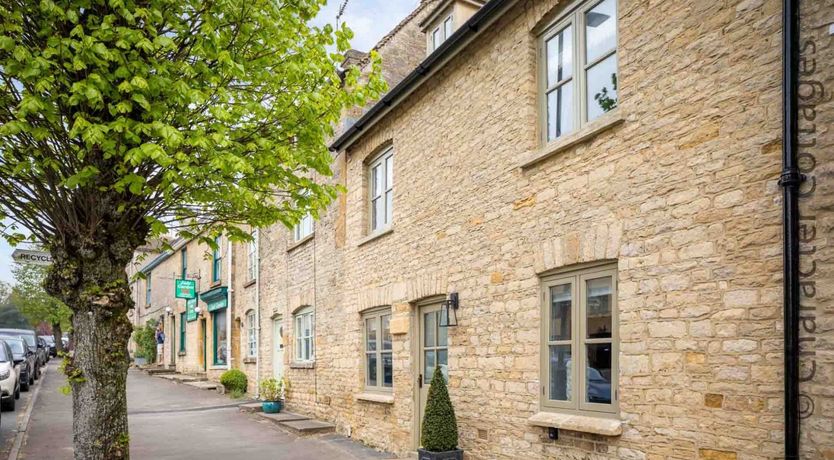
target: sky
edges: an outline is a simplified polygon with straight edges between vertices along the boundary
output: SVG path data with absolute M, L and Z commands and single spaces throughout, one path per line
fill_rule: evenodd
M 392 29 L 417 6 L 420 0 L 349 0 L 342 21 L 353 31 L 355 36 L 351 43 L 352 48 L 362 51 L 368 51 L 386 34 Z M 14 282 L 11 270 L 13 262 L 11 256 L 13 250 L 6 241 L 0 238 L 0 282 L 10 283 Z M 335 22 L 339 7 L 345 0 L 329 0 L 313 23 L 319 25 Z

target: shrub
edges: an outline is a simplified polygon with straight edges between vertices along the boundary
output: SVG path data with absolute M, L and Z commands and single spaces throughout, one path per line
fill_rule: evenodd
M 261 400 L 270 402 L 280 401 L 283 391 L 283 381 L 279 381 L 274 378 L 264 379 L 260 384 Z
M 246 392 L 248 381 L 245 373 L 238 369 L 232 369 L 225 372 L 221 375 L 220 382 L 228 392 L 233 392 L 236 390 L 242 393 Z
M 237 389 L 235 389 L 230 391 L 229 396 L 232 399 L 239 399 L 243 397 L 245 393 Z
M 137 346 L 135 356 L 141 358 L 145 358 L 149 364 L 156 361 L 156 349 L 157 351 L 155 333 L 157 324 L 156 320 L 150 320 L 143 326 L 137 327 L 134 332 L 134 340 Z
M 431 452 L 444 452 L 456 449 L 458 442 L 458 433 L 455 414 L 448 392 L 445 380 L 441 371 L 440 366 L 436 366 L 430 385 L 426 405 L 425 413 L 422 425 L 421 443 L 424 449 Z

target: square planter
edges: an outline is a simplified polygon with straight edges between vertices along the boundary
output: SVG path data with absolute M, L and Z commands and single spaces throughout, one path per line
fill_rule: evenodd
M 451 451 L 439 452 L 432 452 L 420 448 L 418 451 L 418 460 L 463 460 L 463 455 L 464 451 L 460 449 L 456 449 Z

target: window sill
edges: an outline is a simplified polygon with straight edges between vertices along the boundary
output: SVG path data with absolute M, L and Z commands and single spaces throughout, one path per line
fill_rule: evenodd
M 622 420 L 590 416 L 574 415 L 550 412 L 538 412 L 527 420 L 530 425 L 545 427 L 550 427 L 580 432 L 597 434 L 605 436 L 618 436 L 622 434 Z
M 316 233 L 311 233 L 311 234 L 301 239 L 290 244 L 287 250 L 288 253 L 303 245 L 314 238 L 315 234 Z
M 247 288 L 255 284 L 256 283 L 256 279 L 252 279 L 252 280 L 246 282 L 243 287 L 246 288 Z
M 243 359 L 243 363 L 246 364 L 255 364 L 257 363 L 257 359 L 252 357 L 248 357 Z
M 180 351 L 177 356 L 180 357 L 186 356 L 186 352 L 182 351 Z
M 386 228 L 375 232 L 363 238 L 358 242 L 357 247 L 362 246 L 372 241 L 392 233 L 394 230 L 392 225 Z
M 620 109 L 615 109 L 590 123 L 580 130 L 559 140 L 554 141 L 543 147 L 528 154 L 522 161 L 519 167 L 523 170 L 531 167 L 557 154 L 594 138 L 601 133 L 610 129 L 622 123 L 625 119 Z
M 315 364 L 314 360 L 309 362 L 292 362 L 289 367 L 293 369 L 313 369 L 315 368 Z
M 394 404 L 394 398 L 393 394 L 384 394 L 364 392 L 355 395 L 355 399 L 358 401 L 364 401 L 377 403 L 384 404 Z
M 209 365 L 209 370 L 227 370 L 231 368 L 227 365 L 211 365 L 210 367 Z

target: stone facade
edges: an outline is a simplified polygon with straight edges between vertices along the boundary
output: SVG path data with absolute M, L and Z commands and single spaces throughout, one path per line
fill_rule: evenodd
M 348 189 L 316 222 L 313 235 L 297 242 L 284 227 L 260 229 L 258 280 L 247 279 L 247 244 L 235 244 L 231 277 L 233 326 L 230 366 L 245 370 L 253 393 L 257 379 L 278 375 L 289 379 L 288 409 L 334 422 L 339 432 L 404 456 L 416 449 L 419 429 L 419 315 L 423 306 L 459 292 L 458 327 L 447 328 L 449 386 L 467 459 L 669 459 L 758 460 L 783 458 L 783 389 L 781 192 L 777 182 L 781 166 L 781 2 L 770 0 L 619 2 L 619 107 L 579 133 L 577 142 L 545 150 L 538 139 L 537 36 L 564 7 L 556 0 L 521 0 L 346 149 L 334 155 L 334 180 Z M 834 3 L 805 1 L 803 14 L 806 58 L 818 63 L 804 78 L 822 83 L 805 85 L 807 103 L 816 107 L 816 122 L 806 119 L 804 172 L 817 181 L 801 202 L 806 221 L 802 267 L 818 266 L 806 279 L 805 348 L 803 375 L 816 371 L 801 387 L 811 405 L 803 424 L 803 458 L 834 459 L 832 344 L 831 276 L 832 116 L 830 89 L 834 87 L 829 29 Z M 559 419 L 541 409 L 542 278 L 555 271 L 599 262 L 614 263 L 617 274 L 618 424 L 591 418 Z M 366 390 L 363 312 L 381 307 L 391 308 L 393 388 L 389 393 Z M 388 146 L 394 148 L 394 221 L 390 231 L 369 236 L 368 161 Z M 436 2 L 424 2 L 378 49 L 394 51 L 386 76 L 393 87 L 426 53 L 418 25 Z M 295 362 L 294 313 L 312 306 L 315 318 L 315 361 Z M 203 371 L 190 346 L 199 346 L 199 321 L 187 324 L 187 352 L 175 363 L 182 372 Z M 259 308 L 258 358 L 246 358 L 246 312 Z M 188 248 L 189 265 L 209 274 L 204 250 Z M 168 257 L 153 272 L 178 273 L 179 257 Z M 141 317 L 159 316 L 162 299 L 139 311 Z M 559 440 L 548 439 L 547 426 L 561 425 Z

